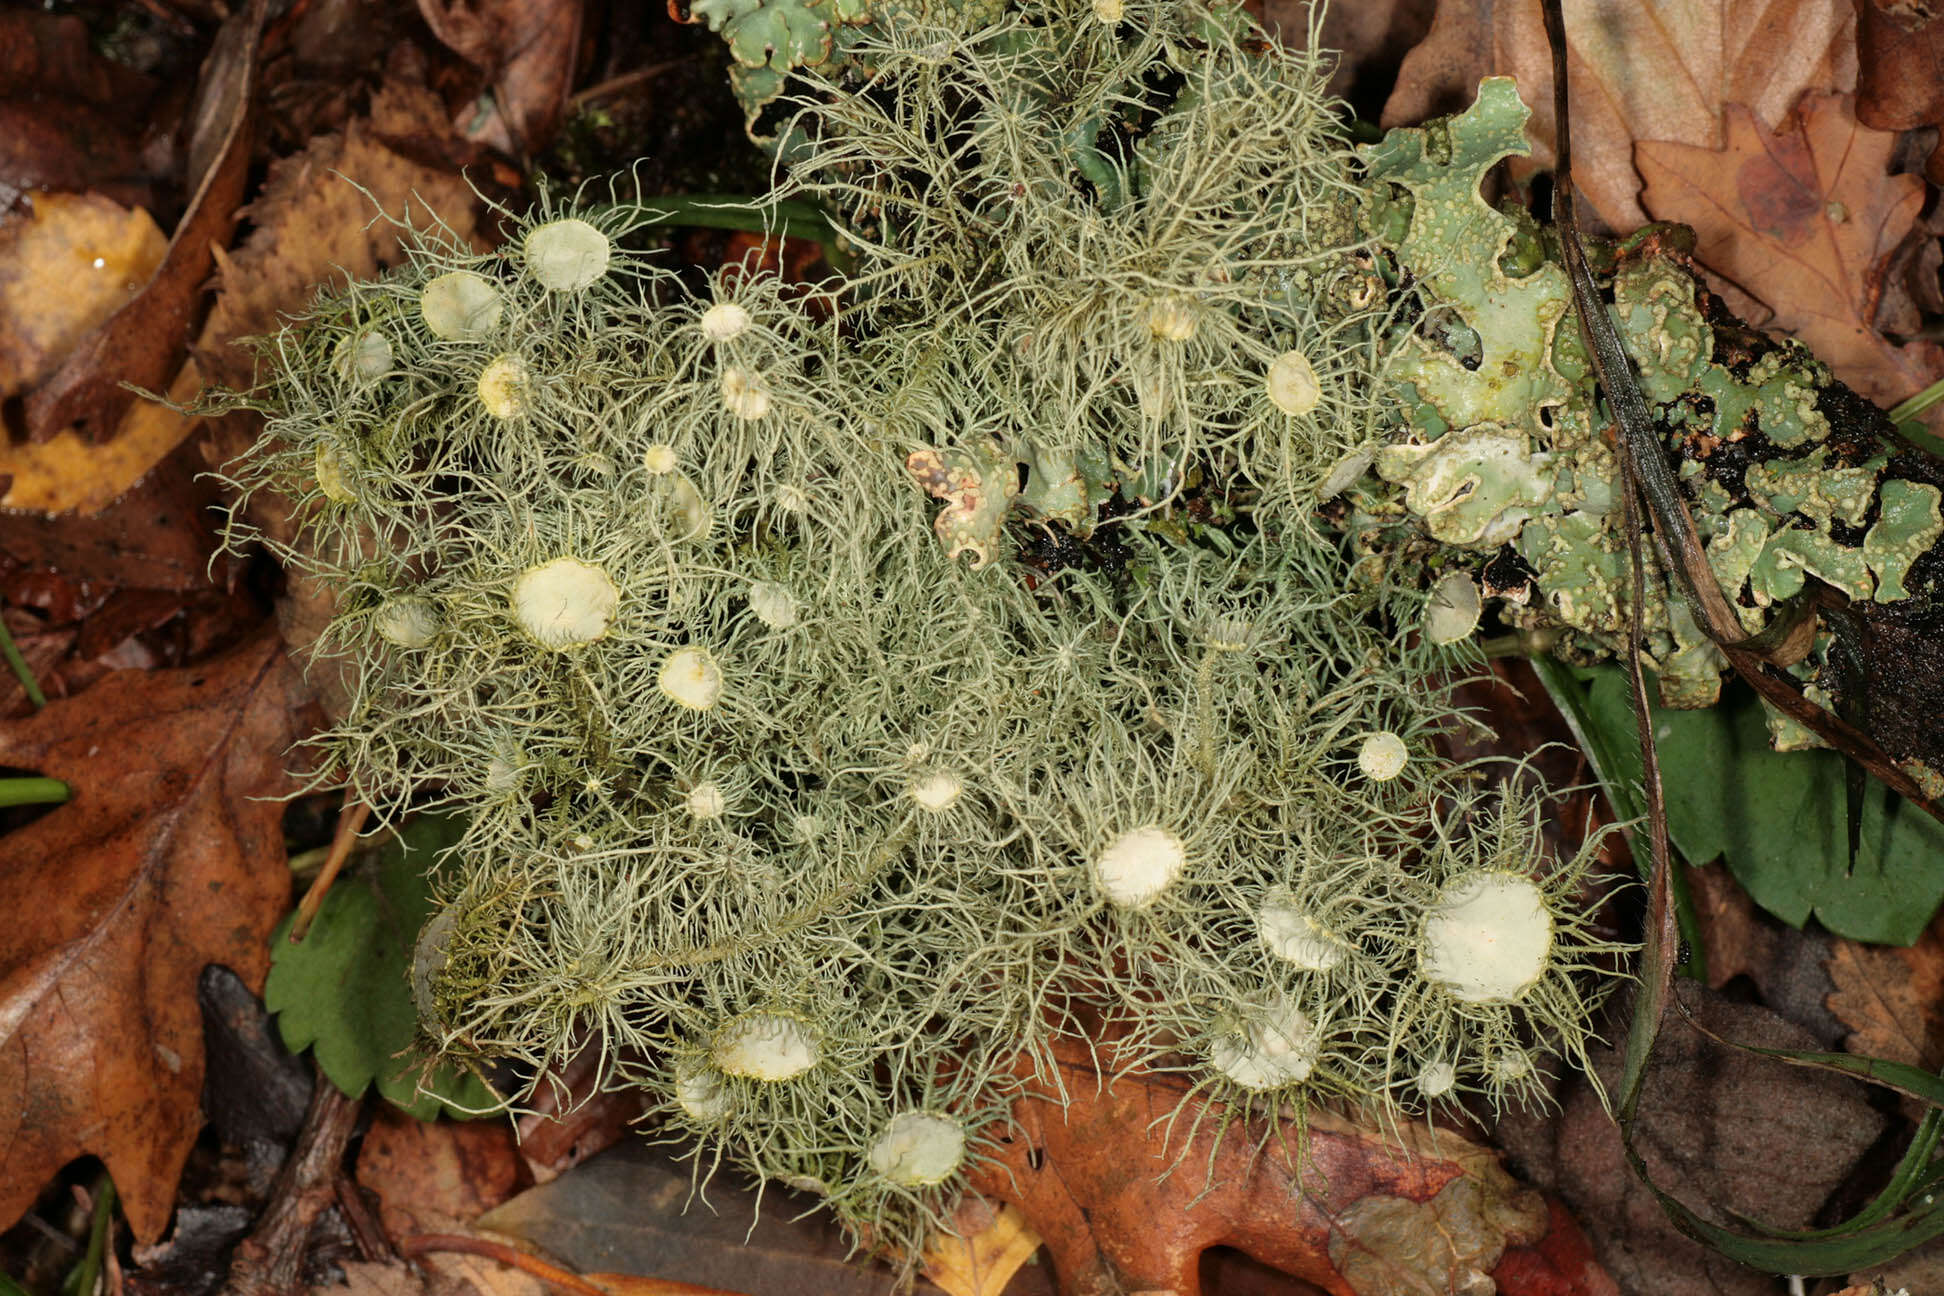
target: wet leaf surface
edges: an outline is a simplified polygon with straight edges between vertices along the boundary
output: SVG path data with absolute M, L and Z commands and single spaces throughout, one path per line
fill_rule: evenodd
M 0 496 L 0 507 L 43 514 L 98 514 L 141 481 L 196 430 L 201 421 L 154 400 L 135 399 L 123 415 L 115 437 L 98 442 L 66 429 L 44 441 L 0 444 L 0 472 L 12 476 L 11 484 Z M 166 393 L 171 401 L 191 401 L 200 388 L 200 377 L 193 364 L 186 366 Z
M 689 1166 L 638 1139 L 629 1139 L 546 1185 L 529 1190 L 478 1220 L 479 1227 L 516 1237 L 584 1271 L 625 1272 L 750 1293 L 814 1292 L 831 1296 L 888 1296 L 897 1288 L 891 1270 L 847 1261 L 849 1248 L 835 1222 L 823 1211 L 811 1211 L 816 1199 L 773 1188 L 760 1197 L 725 1174 L 698 1193 Z M 922 1279 L 914 1290 L 921 1296 L 940 1290 Z
M 0 839 L 0 904 L 14 918 L 0 935 L 0 1216 L 11 1220 L 30 1204 L 42 1183 L 72 1157 L 100 1155 L 113 1174 L 138 1241 L 155 1241 L 169 1218 L 177 1175 L 199 1129 L 204 1053 L 195 986 L 205 964 L 219 961 L 255 984 L 268 963 L 265 938 L 288 900 L 279 805 L 288 746 L 302 733 L 306 699 L 299 675 L 272 636 L 261 635 L 199 668 L 157 673 L 124 672 L 0 732 L 0 762 L 68 781 L 73 801 Z
M 101 323 L 146 283 L 166 253 L 167 239 L 146 210 L 125 208 L 98 194 L 43 192 L 0 218 L 0 400 L 39 384 L 86 333 Z
M 0 549 L 23 563 L 56 569 L 72 577 L 115 586 L 130 586 L 186 592 L 209 589 L 216 542 L 214 507 L 220 493 L 207 474 L 208 465 L 199 436 L 190 435 L 137 477 L 132 485 L 95 511 L 48 514 L 0 509 Z M 219 585 L 226 582 L 224 565 L 215 568 Z M 76 441 L 76 462 L 88 462 Z

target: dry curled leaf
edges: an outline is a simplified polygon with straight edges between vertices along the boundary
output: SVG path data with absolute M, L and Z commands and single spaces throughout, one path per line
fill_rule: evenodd
M 522 1187 L 522 1169 L 513 1131 L 505 1121 L 426 1122 L 413 1119 L 388 1104 L 374 1104 L 371 1127 L 360 1145 L 356 1177 L 363 1188 L 377 1197 L 386 1231 L 396 1239 L 415 1234 L 463 1231 L 479 1215 L 503 1203 Z
M 1199 1296 L 1202 1252 L 1227 1246 L 1336 1296 L 1428 1296 L 1486 1288 L 1488 1279 L 1503 1296 L 1610 1296 L 1616 1291 L 1570 1217 L 1510 1177 L 1491 1150 L 1415 1123 L 1386 1133 L 1313 1109 L 1300 1158 L 1293 1128 L 1258 1143 L 1262 1131 L 1235 1126 L 1218 1135 L 1220 1106 L 1184 1094 L 1179 1079 L 1129 1075 L 1099 1083 L 1083 1051 L 1066 1057 L 1068 1102 L 1030 1097 L 1014 1104 L 1015 1129 L 998 1143 L 997 1162 L 972 1171 L 972 1187 L 993 1199 L 1014 1203 L 1043 1240 L 1066 1296 L 1147 1290 Z
M 96 1154 L 112 1174 L 138 1242 L 153 1243 L 168 1223 L 178 1174 L 203 1122 L 199 1107 L 204 1061 L 196 983 L 206 963 L 221 963 L 259 987 L 268 962 L 266 939 L 289 899 L 281 826 L 287 750 L 302 731 L 307 704 L 302 680 L 271 634 L 264 634 L 199 667 L 158 673 L 121 672 L 0 731 L 0 763 L 67 781 L 74 799 L 0 840 L 0 909 L 11 917 L 0 935 L 0 1222 L 15 1220 L 51 1176 L 75 1156 Z
M 1722 150 L 1665 142 L 1642 142 L 1635 156 L 1647 186 L 1641 198 L 1655 219 L 1686 223 L 1696 230 L 1700 262 L 1773 311 L 1772 329 L 1794 335 L 1831 366 L 1839 379 L 1881 404 L 1895 404 L 1944 375 L 1944 348 L 1926 340 L 1896 346 L 1872 327 L 1898 250 L 1917 221 L 1926 198 L 1919 176 L 1887 174 L 1896 136 L 1860 125 L 1845 94 L 1806 95 L 1783 129 L 1769 131 L 1745 106 L 1729 105 L 1725 146 Z
M 535 152 L 547 146 L 564 117 L 572 85 L 584 15 L 583 0 L 419 0 L 419 11 L 440 41 L 492 77 L 498 116 L 507 133 L 507 139 L 490 141 L 513 152 Z
M 1903 0 L 1858 0 L 1859 71 L 1856 112 L 1859 120 L 1876 129 L 1895 131 L 1944 123 L 1944 10 Z M 1944 184 L 1944 142 L 1940 142 L 1929 157 L 1925 171 L 1933 183 Z
M 0 14 L 0 210 L 22 191 L 98 191 L 125 205 L 143 206 L 155 199 L 153 160 L 143 154 L 141 136 L 158 89 L 154 81 L 101 54 L 86 21 L 76 13 L 34 12 L 43 6 L 15 6 Z
M 1854 19 L 1848 0 L 1587 0 L 1565 5 L 1576 190 L 1609 228 L 1626 231 L 1645 223 L 1632 151 L 1637 140 L 1672 140 L 1711 150 L 1722 146 L 1722 107 L 1730 103 L 1750 104 L 1764 121 L 1780 121 L 1804 91 L 1851 88 L 1855 79 Z M 1526 131 L 1533 146 L 1532 169 L 1553 165 L 1552 68 L 1538 0 L 1443 0 L 1430 34 L 1406 59 L 1383 115 L 1384 126 L 1408 124 L 1468 105 L 1482 75 L 1516 76 L 1522 99 L 1534 110 Z

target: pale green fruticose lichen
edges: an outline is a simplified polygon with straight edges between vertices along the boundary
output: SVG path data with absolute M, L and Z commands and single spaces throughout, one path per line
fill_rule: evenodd
M 726 271 L 698 285 L 631 249 L 628 208 L 544 212 L 491 254 L 416 241 L 398 273 L 325 299 L 278 344 L 262 445 L 235 471 L 245 495 L 301 498 L 300 541 L 264 540 L 345 602 L 326 642 L 349 650 L 353 697 L 319 743 L 360 796 L 395 814 L 428 788 L 468 817 L 413 976 L 428 1052 L 547 1069 L 598 1037 L 604 1083 L 639 1083 L 700 1159 L 815 1188 L 871 1238 L 906 1247 L 942 1223 L 969 1167 L 989 1165 L 1013 1099 L 1053 1076 L 1059 1023 L 1107 1021 L 1114 1067 L 1182 1067 L 1235 1118 L 1278 1118 L 1321 1100 L 1413 1111 L 1463 1092 L 1514 1101 L 1538 1089 L 1506 1056 L 1582 1058 L 1596 978 L 1578 893 L 1594 848 L 1553 861 L 1530 824 L 1538 803 L 1439 764 L 1424 737 L 1456 721 L 1448 678 L 1479 544 L 1606 511 L 1594 450 L 1520 417 L 1552 379 L 1464 395 L 1476 418 L 1433 426 L 1445 346 L 1395 340 L 1388 254 L 1359 222 L 1366 182 L 1323 90 L 1327 58 L 1267 41 L 1236 8 L 1128 0 L 1110 27 L 1086 0 L 1010 16 L 995 5 L 710 5 L 753 87 L 804 57 L 787 197 L 822 200 L 856 263 L 817 313 L 772 278 Z M 1429 916 L 1471 877 L 1531 874 L 1555 934 L 1529 987 L 1474 1003 L 1442 954 L 1420 963 Z M 1348 484 L 1382 528 L 1403 528 L 1411 492 L 1462 543 L 1440 546 L 1440 603 L 1403 580 L 1362 582 L 1316 505 Z M 1409 485 L 1356 484 L 1391 436 L 1382 362 L 1398 348 L 1425 386 L 1386 464 Z M 1464 153 L 1410 170 L 1424 213 L 1463 199 L 1486 218 Z M 1882 534 L 1884 555 L 1934 524 L 1935 501 L 1909 493 Z M 1544 354 L 1508 317 L 1478 331 L 1501 362 Z M 1722 554 L 1753 573 L 1770 539 L 1736 530 Z M 1540 292 L 1484 270 L 1465 282 L 1545 308 Z M 375 329 L 390 340 L 391 368 L 357 362 Z M 869 95 L 838 83 L 868 67 Z M 938 168 L 946 144 L 971 172 Z

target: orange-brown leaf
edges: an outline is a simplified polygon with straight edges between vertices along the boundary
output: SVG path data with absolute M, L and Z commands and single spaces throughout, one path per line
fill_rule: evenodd
M 921 1258 L 924 1276 L 953 1296 L 1002 1296 L 1014 1274 L 1040 1249 L 1041 1241 L 1017 1206 L 1008 1205 L 995 1209 L 991 1203 L 971 1193 L 960 1201 L 951 1221 L 952 1231 L 939 1231 L 928 1241 Z
M 1896 135 L 1862 126 L 1853 115 L 1849 95 L 1806 95 L 1783 130 L 1769 131 L 1743 106 L 1729 105 L 1724 151 L 1665 142 L 1643 142 L 1636 147 L 1636 161 L 1648 184 L 1641 198 L 1655 219 L 1683 222 L 1697 230 L 1699 260 L 1775 312 L 1769 327 L 1796 336 L 1833 367 L 1839 378 L 1880 404 L 1896 403 L 1944 375 L 1944 349 L 1927 341 L 1895 346 L 1872 328 L 1895 255 L 1921 213 L 1925 186 L 1918 176 L 1887 174 Z
M 68 781 L 74 799 L 0 842 L 0 1031 L 0 1222 L 15 1219 L 62 1164 L 82 1154 L 99 1155 L 113 1175 L 138 1241 L 154 1242 L 168 1221 L 178 1174 L 202 1124 L 198 1105 L 205 1063 L 195 984 L 206 963 L 223 963 L 259 989 L 267 964 L 267 937 L 289 899 L 280 821 L 285 762 L 307 706 L 302 681 L 272 635 L 265 634 L 198 668 L 154 673 L 117 672 L 84 693 L 0 729 L 0 762 Z
M 1298 1157 L 1294 1129 L 1258 1147 L 1259 1131 L 1233 1125 L 1217 1138 L 1222 1109 L 1197 1097 L 1185 1101 L 1180 1081 L 1160 1076 L 1123 1077 L 1096 1085 L 1091 1069 L 1078 1054 L 1069 1060 L 1068 1104 L 1030 1097 L 1015 1104 L 1016 1130 L 1001 1143 L 998 1162 L 973 1172 L 972 1185 L 987 1197 L 1016 1204 L 1044 1241 L 1064 1292 L 1162 1290 L 1198 1296 L 1202 1252 L 1227 1246 L 1336 1296 L 1469 1290 L 1491 1275 L 1503 1296 L 1610 1296 L 1618 1290 L 1595 1262 L 1571 1218 L 1510 1178 L 1491 1151 L 1453 1135 L 1407 1124 L 1392 1135 L 1316 1111 L 1309 1117 L 1305 1155 Z

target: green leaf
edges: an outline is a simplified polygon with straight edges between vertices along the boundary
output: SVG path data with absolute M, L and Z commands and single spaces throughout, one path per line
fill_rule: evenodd
M 408 974 L 418 933 L 433 909 L 427 872 L 441 851 L 458 840 L 465 822 L 457 816 L 424 815 L 416 819 L 339 880 L 327 896 L 303 942 L 293 945 L 287 939 L 294 915 L 281 924 L 272 939 L 272 968 L 265 988 L 265 1005 L 276 1014 L 285 1044 L 294 1052 L 313 1047 L 320 1070 L 347 1095 L 358 1098 L 375 1082 L 381 1095 L 418 1119 L 430 1120 L 444 1111 L 460 1116 L 492 1106 L 496 1099 L 478 1078 L 448 1065 L 437 1068 L 419 1093 L 419 1063 L 411 1054 L 417 1030 Z
M 1944 826 L 1872 782 L 1865 797 L 1862 836 L 1853 874 L 1848 869 L 1843 759 L 1829 751 L 1778 753 L 1770 747 L 1763 707 L 1748 689 L 1726 688 L 1720 705 L 1704 711 L 1653 710 L 1671 836 L 1689 862 L 1704 863 L 1720 856 L 1759 905 L 1794 926 L 1812 916 L 1837 935 L 1868 942 L 1909 945 L 1920 935 L 1944 898 Z M 1635 786 L 1642 775 L 1624 677 L 1616 667 L 1591 671 L 1589 718 L 1606 736 L 1618 777 Z

